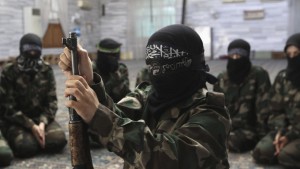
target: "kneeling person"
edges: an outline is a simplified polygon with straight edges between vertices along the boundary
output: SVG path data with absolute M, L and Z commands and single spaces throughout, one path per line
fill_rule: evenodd
M 38 153 L 40 150 L 48 152 L 57 152 L 63 149 L 67 143 L 64 132 L 60 126 L 55 120 L 57 108 L 56 85 L 52 68 L 47 64 L 43 62 L 41 58 L 42 44 L 41 40 L 36 34 L 25 34 L 20 41 L 20 53 L 15 62 L 6 65 L 1 74 L 1 87 L 4 89 L 5 93 L 3 100 L 4 112 L 4 118 L 7 123 L 3 131 L 4 136 L 7 140 L 12 149 L 15 156 L 20 157 L 30 157 Z

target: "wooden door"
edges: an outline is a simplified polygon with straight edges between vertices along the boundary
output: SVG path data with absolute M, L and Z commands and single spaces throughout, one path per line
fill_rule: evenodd
M 58 48 L 62 47 L 62 37 L 64 37 L 64 34 L 61 26 L 60 23 L 49 23 L 47 30 L 43 38 L 43 47 L 46 48 Z

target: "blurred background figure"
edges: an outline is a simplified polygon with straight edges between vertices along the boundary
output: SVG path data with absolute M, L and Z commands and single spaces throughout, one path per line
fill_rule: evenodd
M 13 159 L 13 155 L 12 151 L 6 141 L 2 134 L 2 127 L 4 126 L 3 115 L 3 108 L 1 104 L 2 102 L 3 104 L 3 100 L 2 100 L 4 96 L 4 91 L 0 86 L 0 167 L 10 165 L 10 164 Z
M 299 121 L 300 117 L 300 32 L 289 37 L 284 48 L 287 60 L 287 65 L 286 69 L 280 71 L 276 77 L 270 92 L 270 110 L 271 114 L 269 120 L 269 124 L 272 131 L 258 143 L 253 152 L 253 157 L 258 163 L 273 164 L 278 162 L 286 167 L 295 168 L 300 168 L 300 125 Z
M 107 93 L 113 100 L 116 103 L 124 97 L 130 92 L 129 80 L 128 75 L 128 70 L 127 66 L 123 63 L 119 63 L 120 57 L 121 47 L 121 43 L 109 38 L 102 39 L 97 45 L 97 56 L 96 60 L 93 65 L 93 71 L 97 73 L 101 76 L 103 82 Z M 90 141 L 91 147 L 102 147 L 102 144 L 97 141 L 98 140 L 96 135 L 90 133 Z
M 20 41 L 20 54 L 17 58 L 16 61 L 5 65 L 1 75 L 1 86 L 5 92 L 2 104 L 4 108 L 3 113 L 4 119 L 6 122 L 4 127 L 3 125 L 3 134 L 11 147 L 15 156 L 18 157 L 30 157 L 38 153 L 40 150 L 48 152 L 59 152 L 64 148 L 67 142 L 64 133 L 59 124 L 55 121 L 55 117 L 57 109 L 56 85 L 52 67 L 41 60 L 42 44 L 41 40 L 36 34 L 25 34 Z
M 13 155 L 12 151 L 8 145 L 6 141 L 2 135 L 2 133 L 0 130 L 0 167 L 5 166 L 11 165 L 10 164 L 13 159 Z
M 141 83 L 145 81 L 148 82 L 150 82 L 150 76 L 149 71 L 147 67 L 144 67 L 137 73 L 135 86 L 137 86 Z
M 268 72 L 261 67 L 252 65 L 250 58 L 250 44 L 246 41 L 242 39 L 236 39 L 231 42 L 228 47 L 228 55 L 227 70 L 219 74 L 218 78 L 219 80 L 214 86 L 214 91 L 223 92 L 225 95 L 225 100 L 231 116 L 232 122 L 232 129 L 229 136 L 228 145 L 229 150 L 233 152 L 245 152 L 253 149 L 260 137 L 263 137 L 266 133 L 266 121 L 268 113 L 267 105 L 268 101 L 267 97 L 269 89 L 271 85 Z
M 121 44 L 118 42 L 112 39 L 108 38 L 101 40 L 97 46 L 97 57 L 95 62 L 93 66 L 94 72 L 97 72 L 102 78 L 107 94 L 112 98 L 114 102 L 117 102 L 122 98 L 128 93 L 130 92 L 129 85 L 128 73 L 128 69 L 126 65 L 124 63 L 120 63 L 119 61 L 120 57 L 120 50 Z

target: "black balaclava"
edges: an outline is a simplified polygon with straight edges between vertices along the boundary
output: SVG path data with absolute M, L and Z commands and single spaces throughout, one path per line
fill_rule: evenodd
M 299 87 L 300 87 L 300 54 L 296 56 L 292 58 L 291 59 L 288 55 L 287 58 L 288 62 L 287 71 L 287 79 L 291 81 L 294 86 Z M 294 46 L 298 48 L 300 51 L 300 32 L 289 37 L 286 43 L 284 50 L 285 53 L 287 53 L 287 48 L 290 46 Z
M 106 74 L 110 73 L 111 72 L 115 72 L 118 68 L 119 64 L 118 61 L 120 57 L 120 48 L 121 44 L 112 39 L 107 38 L 102 40 L 101 40 L 97 46 L 97 55 L 96 64 L 101 73 Z
M 19 45 L 20 54 L 17 58 L 17 61 L 18 67 L 20 71 L 28 73 L 32 75 L 36 74 L 41 68 L 42 66 L 41 54 L 42 52 L 42 42 L 40 38 L 37 35 L 30 33 L 23 36 L 20 41 L 20 47 Z
M 236 39 L 229 44 L 228 49 L 228 56 L 230 55 L 237 54 L 241 56 L 240 58 L 236 59 L 228 58 L 227 69 L 228 74 L 229 78 L 230 81 L 236 84 L 241 84 L 247 76 L 249 73 L 251 68 L 251 64 L 249 56 L 250 56 L 250 47 L 249 43 L 242 39 Z
M 216 83 L 216 78 L 205 72 L 209 71 L 204 59 L 204 50 L 202 41 L 198 34 L 191 28 L 183 25 L 175 24 L 163 28 L 154 33 L 149 39 L 146 48 L 146 61 L 150 74 L 150 81 L 153 86 L 153 90 L 149 96 L 147 105 L 151 113 L 157 118 L 159 117 L 162 112 L 166 108 L 179 102 L 191 96 L 199 89 L 206 87 L 205 82 Z

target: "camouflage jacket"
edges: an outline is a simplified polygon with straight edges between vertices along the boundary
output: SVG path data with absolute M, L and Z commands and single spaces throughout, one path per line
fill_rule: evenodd
M 199 89 L 191 98 L 164 111 L 158 121 L 154 120 L 153 116 L 148 112 L 147 105 L 147 98 L 151 88 L 148 82 L 144 82 L 137 87 L 134 92 L 130 93 L 115 105 L 106 94 L 107 101 L 103 98 L 99 98 L 101 103 L 106 102 L 107 106 L 100 104 L 90 124 L 90 128 L 91 132 L 98 135 L 102 144 L 106 146 L 108 150 L 115 153 L 124 159 L 124 168 L 135 169 L 172 169 L 195 168 L 210 169 L 215 168 L 220 169 L 229 168 L 226 147 L 227 138 L 230 128 L 230 122 L 229 115 L 224 102 L 224 95 L 220 93 L 208 92 L 204 89 Z M 99 97 L 100 85 L 91 86 Z
M 99 74 L 102 78 L 104 83 L 105 89 L 107 93 L 114 101 L 114 102 L 118 102 L 120 100 L 124 97 L 130 92 L 129 86 L 128 69 L 126 65 L 122 63 L 119 63 L 119 67 L 117 71 L 108 75 L 106 75 L 100 72 L 95 63 L 93 63 L 93 71 Z
M 266 123 L 269 111 L 268 108 L 268 91 L 271 87 L 270 80 L 268 73 L 263 68 L 256 66 L 252 66 L 249 75 L 245 79 L 243 83 L 239 85 L 237 85 L 231 82 L 226 71 L 222 73 L 218 76 L 219 81 L 214 85 L 214 91 L 221 92 L 225 94 L 226 105 L 228 108 L 231 116 L 233 129 L 239 129 L 237 128 L 247 129 L 256 132 L 258 129 L 261 135 L 266 134 L 267 123 Z
M 43 64 L 41 71 L 37 73 L 33 79 L 28 75 L 22 72 L 17 68 L 17 64 L 14 62 L 6 65 L 3 70 L 1 76 L 1 86 L 4 92 L 3 96 L 4 96 L 2 105 L 4 109 L 2 113 L 3 113 L 4 119 L 11 123 L 19 125 L 24 127 L 30 129 L 34 123 L 44 122 L 46 125 L 54 119 L 57 109 L 56 85 L 52 68 L 48 64 Z
M 4 90 L 1 86 L 0 84 L 0 132 L 4 124 L 3 117 L 4 119 L 4 108 L 2 102 L 3 104 L 4 98 L 3 100 L 4 96 Z M 1 80 L 0 82 L 1 84 Z
M 137 86 L 144 81 L 150 82 L 150 80 L 148 68 L 144 67 L 146 68 L 142 68 L 137 74 L 136 81 L 136 86 Z
M 276 77 L 273 85 L 270 92 L 270 107 L 271 115 L 269 119 L 269 124 L 271 128 L 275 130 L 284 129 L 284 131 L 289 140 L 300 139 L 300 121 L 299 123 L 300 117 L 300 88 L 295 87 L 290 81 L 286 79 L 286 70 L 281 70 Z

